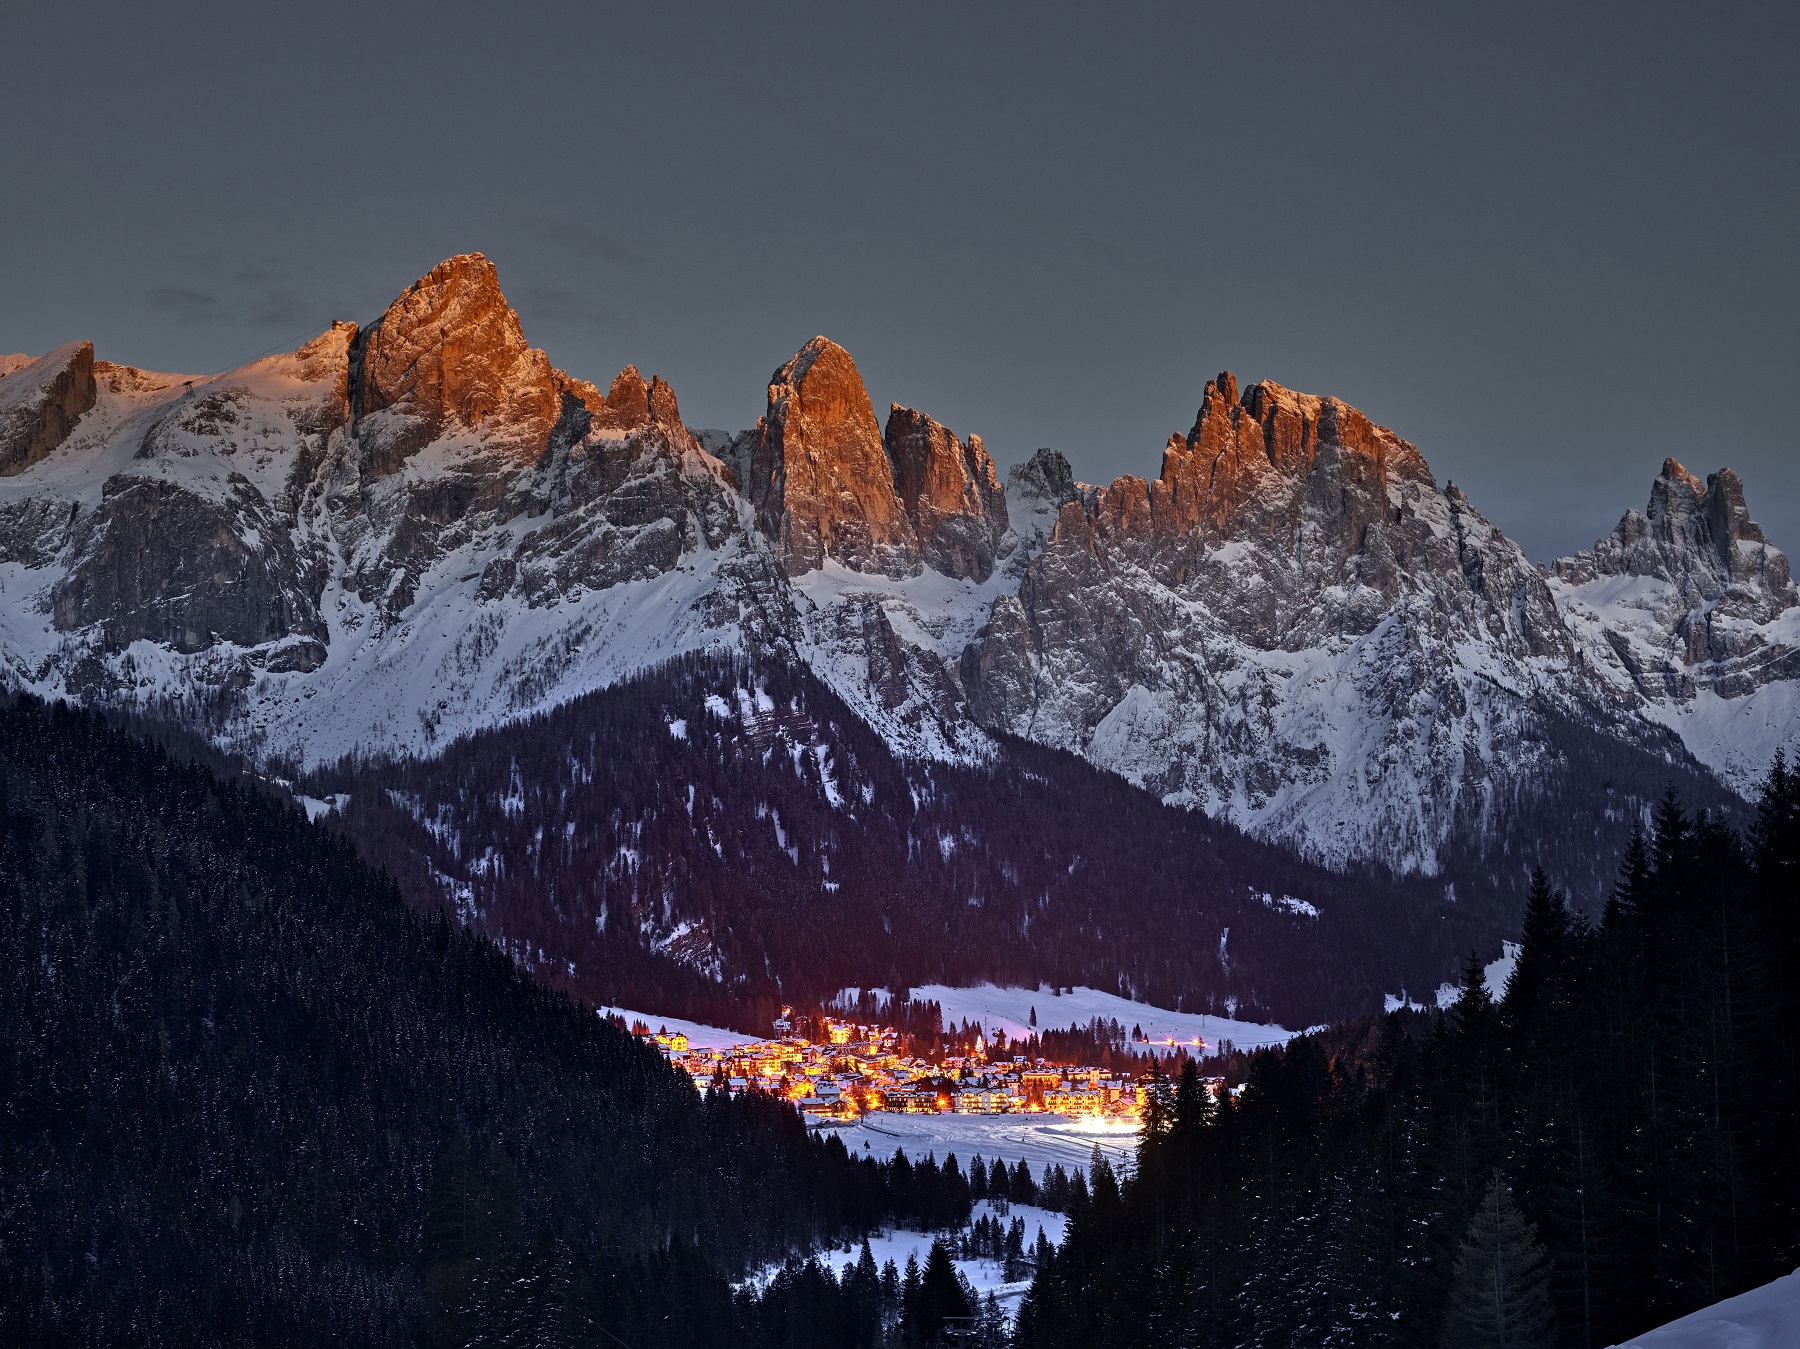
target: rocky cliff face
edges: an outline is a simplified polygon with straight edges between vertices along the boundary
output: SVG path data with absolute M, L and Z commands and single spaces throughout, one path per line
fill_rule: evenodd
M 1127 477 L 1085 495 L 1068 488 L 1048 543 L 962 659 L 973 714 L 985 723 L 1046 743 L 1070 745 L 1166 798 L 1200 806 L 1331 860 L 1374 853 L 1409 869 L 1435 870 L 1440 848 L 1494 777 L 1507 777 L 1530 758 L 1531 699 L 1579 705 L 1583 692 L 1557 675 L 1574 649 L 1542 577 L 1453 487 L 1440 492 L 1416 449 L 1345 404 L 1259 383 L 1241 396 L 1227 373 L 1207 385 L 1193 430 L 1170 440 L 1156 481 Z
M 1588 551 L 1557 561 L 1548 569 L 1551 587 L 1586 663 L 1599 679 L 1644 715 L 1678 730 L 1697 754 L 1739 788 L 1749 789 L 1800 723 L 1800 598 L 1786 560 L 1749 516 L 1739 475 L 1725 468 L 1701 481 L 1671 457 L 1653 483 L 1646 511 L 1629 510 L 1612 533 Z
M 19 474 L 61 445 L 80 417 L 93 406 L 96 395 L 92 342 L 81 342 L 62 345 L 36 360 L 19 357 L 0 358 L 0 475 Z
M 952 431 L 922 413 L 893 404 L 885 432 L 879 430 L 866 389 L 850 355 L 830 340 L 816 336 L 771 377 L 766 414 L 746 440 L 749 494 L 764 534 L 774 543 L 790 576 L 799 576 L 832 560 L 854 571 L 905 578 L 926 565 L 945 575 L 985 581 L 1000 557 L 1008 527 L 1005 497 L 992 461 L 977 436 L 962 442 Z
M 1006 501 L 993 462 L 978 436 L 962 442 L 950 429 L 922 413 L 895 404 L 891 407 L 884 438 L 901 503 L 914 529 L 920 561 L 945 574 L 983 582 L 992 574 L 1008 528 Z
M 914 530 L 894 489 L 893 472 L 865 386 L 848 352 L 823 337 L 815 337 L 770 377 L 766 414 L 758 425 L 750 465 L 750 495 L 761 531 L 774 543 L 789 576 L 816 569 L 829 558 L 857 571 L 905 575 L 916 562 Z
M 806 665 L 901 754 L 969 762 L 992 756 L 998 731 L 1073 750 L 1171 802 L 1204 808 L 1333 863 L 1366 856 L 1431 874 L 1545 779 L 1567 726 L 1644 767 L 1683 753 L 1673 734 L 1741 786 L 1798 719 L 1800 613 L 1785 561 L 1750 520 L 1734 474 L 1699 483 L 1669 464 L 1644 515 L 1632 514 L 1592 552 L 1541 573 L 1452 486 L 1439 487 L 1416 448 L 1340 401 L 1222 375 L 1206 385 L 1192 429 L 1169 439 L 1158 476 L 1082 485 L 1051 449 L 999 476 L 982 442 L 896 404 L 881 430 L 851 356 L 819 337 L 776 371 L 758 427 L 738 435 L 688 430 L 669 384 L 627 366 L 604 390 L 558 371 L 526 339 L 488 261 L 472 253 L 435 267 L 365 329 L 339 323 L 297 351 L 194 380 L 94 360 L 86 347 L 0 362 L 17 472 L 0 477 L 0 675 L 14 688 L 160 706 L 255 754 L 318 762 L 352 751 L 430 752 L 457 734 L 541 710 L 677 655 L 716 647 Z
M 379 320 L 357 338 L 353 355 L 351 400 L 366 464 L 375 475 L 390 472 L 420 447 L 455 431 L 480 432 L 491 446 L 530 457 L 543 448 L 560 411 L 561 380 L 542 351 L 527 346 L 516 314 L 505 302 L 493 264 L 477 252 L 441 262 L 392 303 Z

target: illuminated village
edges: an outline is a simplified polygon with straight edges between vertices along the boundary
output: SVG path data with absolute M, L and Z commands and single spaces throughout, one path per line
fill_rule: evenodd
M 892 1027 L 821 1018 L 824 1040 L 797 1033 L 723 1049 L 691 1046 L 687 1035 L 637 1021 L 629 1028 L 689 1074 L 698 1088 L 764 1092 L 790 1101 L 807 1116 L 848 1122 L 872 1111 L 981 1114 L 1033 1113 L 1138 1120 L 1148 1097 L 1163 1080 L 1159 1074 L 1140 1074 L 1135 1083 L 1128 1074 L 1089 1066 L 1060 1065 L 1013 1051 L 1003 1036 L 991 1043 L 978 1033 L 968 1054 L 944 1053 L 938 1058 L 903 1053 L 904 1036 Z M 795 1030 L 785 1017 L 775 1023 L 778 1031 Z

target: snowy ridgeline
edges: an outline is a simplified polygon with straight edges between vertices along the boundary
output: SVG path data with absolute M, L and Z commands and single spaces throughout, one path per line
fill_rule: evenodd
M 1116 1021 L 1128 1032 L 1139 1026 L 1152 1043 L 1131 1046 L 1143 1053 L 1159 1045 L 1214 1051 L 1226 1040 L 1240 1050 L 1284 1044 L 1297 1033 L 1280 1026 L 1249 1022 L 1209 1013 L 1171 1011 L 1084 986 L 1076 986 L 1059 994 L 1048 986 L 1032 989 L 982 984 L 967 988 L 932 985 L 910 989 L 912 1002 L 937 1002 L 946 1026 L 979 1023 L 989 1034 L 1001 1028 L 1009 1039 L 1026 1037 L 1035 1030 L 1086 1027 L 1094 1018 Z M 838 997 L 847 1005 L 853 1003 L 859 990 L 846 988 Z M 888 990 L 872 989 L 873 994 L 885 998 Z
M 1792 1349 L 1800 1344 L 1800 1270 L 1763 1286 L 1693 1313 L 1628 1341 L 1618 1349 Z

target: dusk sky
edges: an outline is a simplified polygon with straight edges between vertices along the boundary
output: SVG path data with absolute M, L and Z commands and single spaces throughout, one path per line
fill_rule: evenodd
M 1167 434 L 1189 428 L 1205 381 L 1220 369 L 1345 399 L 1405 436 L 1536 559 L 1586 546 L 1646 495 L 1665 455 L 1703 475 L 1727 464 L 1744 475 L 1751 510 L 1781 547 L 1800 549 L 1800 84 L 1794 7 L 1198 6 L 945 7 L 472 5 L 74 6 L 11 2 L 0 17 L 4 287 L 0 289 L 0 351 L 30 351 L 90 336 L 100 356 L 152 368 L 208 373 L 299 342 L 334 317 L 367 320 L 444 255 L 478 249 L 492 257 L 529 338 L 561 367 L 604 384 L 627 361 L 672 382 L 689 425 L 742 428 L 760 414 L 769 373 L 815 332 L 851 350 L 883 415 L 891 398 L 982 436 L 1003 467 L 1051 444 L 1089 481 L 1156 472 Z

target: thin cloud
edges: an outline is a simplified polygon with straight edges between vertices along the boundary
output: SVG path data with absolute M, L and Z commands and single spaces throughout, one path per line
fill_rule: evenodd
M 528 330 L 534 326 L 557 328 L 599 328 L 609 330 L 623 330 L 631 326 L 623 313 L 581 291 L 558 285 L 526 283 L 508 290 L 508 300 L 518 312 L 522 323 Z
M 247 317 L 250 323 L 265 327 L 293 328 L 306 323 L 316 312 L 313 306 L 305 302 L 296 291 L 288 289 L 267 290 L 249 303 Z
M 250 263 L 241 267 L 227 279 L 234 284 L 247 285 L 263 285 L 292 280 L 292 273 L 286 268 L 276 264 L 264 263 Z
M 544 217 L 534 217 L 523 222 L 525 229 L 583 261 L 605 263 L 612 266 L 635 268 L 642 265 L 642 258 L 620 240 L 590 225 L 577 221 Z
M 156 287 L 147 292 L 147 298 L 152 308 L 187 321 L 198 322 L 215 321 L 223 317 L 217 296 L 207 292 L 179 287 Z

